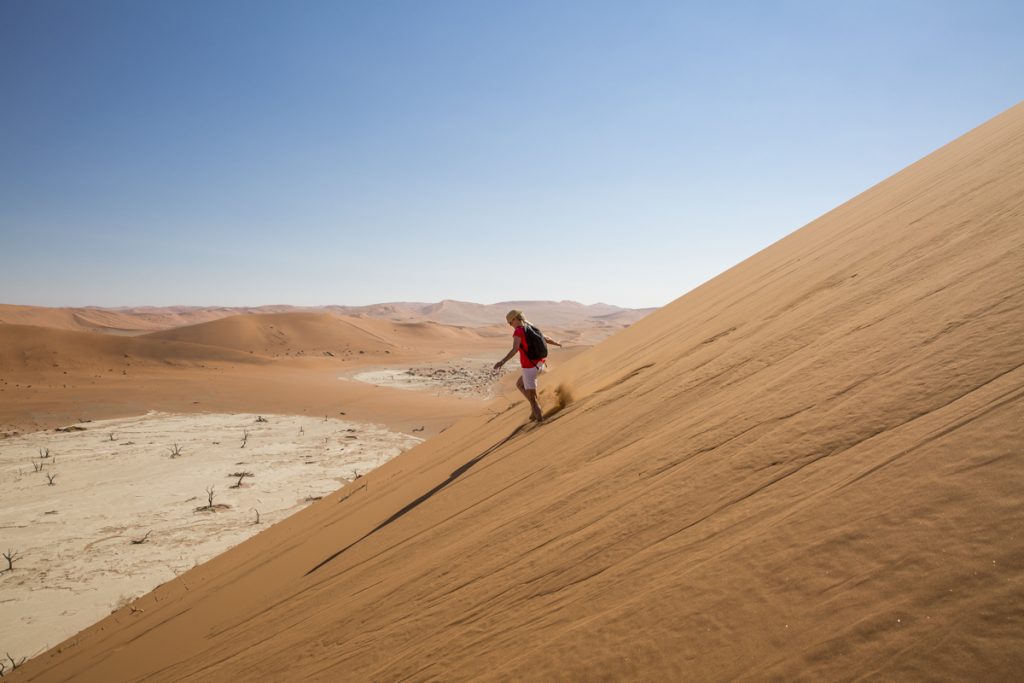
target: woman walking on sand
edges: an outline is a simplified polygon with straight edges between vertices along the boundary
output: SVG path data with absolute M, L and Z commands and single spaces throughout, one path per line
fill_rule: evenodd
M 547 337 L 527 321 L 522 311 L 514 309 L 507 312 L 506 319 L 509 325 L 514 327 L 512 348 L 505 357 L 494 365 L 494 369 L 498 370 L 519 351 L 522 373 L 516 386 L 531 404 L 531 420 L 539 421 L 543 419 L 543 414 L 537 398 L 537 375 L 545 371 L 547 350 L 543 342 L 561 347 L 561 343 Z M 534 340 L 532 349 L 529 339 Z

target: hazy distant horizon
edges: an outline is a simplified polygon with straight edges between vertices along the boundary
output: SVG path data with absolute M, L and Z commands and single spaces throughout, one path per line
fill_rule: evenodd
M 144 304 L 102 305 L 94 304 L 72 305 L 61 304 L 49 305 L 4 301 L 0 301 L 0 305 L 22 306 L 44 308 L 91 308 L 115 310 L 148 308 L 163 309 L 178 308 L 211 309 L 237 308 L 244 309 L 272 308 L 277 307 L 306 308 L 329 308 L 333 307 L 352 308 L 394 305 L 434 305 L 448 302 L 487 306 L 506 304 L 542 303 L 567 304 L 579 304 L 586 307 L 599 306 L 609 306 L 629 310 L 640 310 L 661 308 L 660 306 L 646 307 L 630 307 L 602 301 L 586 303 L 570 299 L 551 299 L 547 300 L 515 299 L 487 302 L 479 302 L 462 299 L 447 298 L 435 301 L 394 300 L 365 303 L 294 304 L 288 303 L 244 304 L 233 305 L 229 304 Z

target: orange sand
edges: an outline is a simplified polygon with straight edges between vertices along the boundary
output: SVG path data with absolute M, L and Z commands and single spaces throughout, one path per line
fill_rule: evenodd
M 1020 104 L 559 368 L 545 379 L 542 401 L 552 407 L 556 386 L 573 399 L 539 427 L 526 424 L 523 404 L 469 418 L 234 549 L 166 584 L 117 613 L 24 665 L 14 680 L 48 681 L 429 680 L 731 680 L 1014 680 L 1024 666 L 1024 469 L 1020 462 L 1024 428 L 1024 107 Z

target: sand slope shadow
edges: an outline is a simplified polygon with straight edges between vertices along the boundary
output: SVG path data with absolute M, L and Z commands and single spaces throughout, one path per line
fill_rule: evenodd
M 448 478 L 427 492 L 417 498 L 393 514 L 370 531 L 352 543 L 331 555 L 307 571 L 303 576 L 308 576 L 340 556 L 356 545 L 397 520 L 420 505 L 451 484 L 475 465 L 520 433 L 528 425 L 524 424 L 516 427 L 511 433 L 453 471 Z

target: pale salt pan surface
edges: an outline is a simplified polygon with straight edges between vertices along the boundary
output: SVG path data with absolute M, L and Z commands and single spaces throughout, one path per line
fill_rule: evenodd
M 353 377 L 356 381 L 382 386 L 410 390 L 426 390 L 439 389 L 442 385 L 431 377 L 414 375 L 405 370 L 389 369 L 356 373 Z
M 488 399 L 494 397 L 500 376 L 508 370 L 493 371 L 493 360 L 482 360 L 478 358 L 467 358 L 438 365 L 434 364 L 419 365 L 412 367 L 382 367 L 364 370 L 340 376 L 342 380 L 353 380 L 384 387 L 420 391 L 431 391 L 439 395 L 446 393 L 471 398 Z
M 421 441 L 377 426 L 332 419 L 270 415 L 262 423 L 252 414 L 175 415 L 151 413 L 146 416 L 84 423 L 85 431 L 32 433 L 0 441 L 0 551 L 15 550 L 21 559 L 0 576 L 0 653 L 9 652 L 18 659 L 40 653 L 110 613 L 115 607 L 154 588 L 253 535 Z M 213 512 L 196 512 L 208 503 L 206 488 L 214 486 L 214 503 L 230 506 Z M 231 488 L 238 480 L 231 472 L 251 472 L 240 488 Z M 182 449 L 179 457 L 170 457 L 175 443 Z M 46 474 L 56 474 L 53 487 L 47 484 Z M 39 449 L 48 449 L 51 457 L 41 459 Z M 145 543 L 131 544 L 151 532 Z M 0 570 L 8 563 L 0 557 Z

